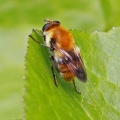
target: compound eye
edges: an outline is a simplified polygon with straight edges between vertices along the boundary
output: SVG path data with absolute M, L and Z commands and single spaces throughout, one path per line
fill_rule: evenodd
M 53 21 L 55 25 L 56 24 L 60 24 L 60 22 L 58 21 Z
M 50 27 L 50 23 L 48 23 L 43 26 L 42 31 L 44 31 Z

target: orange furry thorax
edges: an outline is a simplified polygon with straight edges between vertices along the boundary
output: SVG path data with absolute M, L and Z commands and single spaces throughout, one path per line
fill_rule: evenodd
M 69 49 L 73 48 L 74 44 L 74 40 L 70 32 L 65 29 L 64 28 L 60 26 L 55 26 L 57 27 L 54 27 L 48 30 L 50 31 L 48 32 L 52 32 L 53 34 L 52 38 L 56 41 L 56 45 L 57 43 L 61 48 L 65 50 L 69 50 Z

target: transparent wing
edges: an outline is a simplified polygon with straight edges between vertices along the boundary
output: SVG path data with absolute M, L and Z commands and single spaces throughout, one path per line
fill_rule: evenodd
M 82 57 L 81 59 L 79 51 L 76 46 L 75 48 L 74 46 L 74 50 L 70 51 L 66 51 L 60 48 L 56 45 L 55 44 L 55 49 L 59 51 L 59 52 L 62 57 L 63 62 L 66 64 L 71 71 L 72 72 L 75 74 L 77 78 L 81 80 L 82 82 L 86 82 L 87 78 L 86 72 L 84 66 L 83 62 L 82 61 Z

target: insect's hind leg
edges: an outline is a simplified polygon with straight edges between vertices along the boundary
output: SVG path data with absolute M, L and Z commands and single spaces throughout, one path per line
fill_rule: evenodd
M 51 67 L 54 80 L 54 83 L 56 87 L 58 87 L 56 77 L 54 70 L 54 69 L 53 62 Z M 50 60 L 51 59 L 54 63 L 55 61 L 54 60 L 54 56 L 51 56 Z
M 74 79 L 73 78 L 73 83 L 75 90 L 78 94 L 80 94 L 82 93 L 78 91 L 76 87 Z

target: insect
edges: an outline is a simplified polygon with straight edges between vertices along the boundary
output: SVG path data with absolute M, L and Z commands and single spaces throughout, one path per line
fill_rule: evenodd
M 82 59 L 80 55 L 80 51 L 78 47 L 75 45 L 73 36 L 72 36 L 70 32 L 61 26 L 59 21 L 55 21 L 45 20 L 46 24 L 43 26 L 42 31 L 42 35 L 35 30 L 33 29 L 35 33 L 36 33 L 44 38 L 44 44 L 42 44 L 36 40 L 30 35 L 28 36 L 30 37 L 35 41 L 41 45 L 47 47 L 52 53 L 51 60 L 53 61 L 52 63 L 52 67 L 51 67 L 54 80 L 56 87 L 58 86 L 57 84 L 56 77 L 54 71 L 54 66 L 58 70 L 63 78 L 67 81 L 72 81 L 76 92 L 80 94 L 82 94 L 77 90 L 74 79 L 76 77 L 83 82 L 86 82 L 87 80 L 87 76 Z

